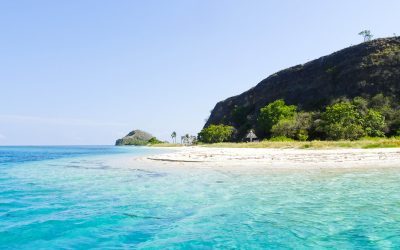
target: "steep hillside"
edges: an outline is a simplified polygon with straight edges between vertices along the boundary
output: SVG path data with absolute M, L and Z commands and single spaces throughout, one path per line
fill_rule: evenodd
M 216 104 L 205 126 L 206 127 L 212 124 L 222 124 L 231 125 L 237 128 L 242 127 L 245 119 L 247 128 L 255 127 L 257 118 L 260 108 L 278 99 L 284 99 L 287 104 L 293 104 L 298 106 L 300 110 L 310 111 L 322 109 L 336 99 L 343 97 L 351 98 L 361 96 L 368 98 L 377 94 L 381 93 L 398 101 L 400 96 L 400 37 L 392 37 L 394 38 L 377 39 L 347 48 L 304 64 L 295 66 L 276 73 L 265 79 L 249 90 L 239 95 L 227 99 Z

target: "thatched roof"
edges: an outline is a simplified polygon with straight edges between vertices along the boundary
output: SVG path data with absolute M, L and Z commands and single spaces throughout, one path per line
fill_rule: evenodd
M 253 130 L 251 130 L 247 133 L 246 138 L 249 138 L 256 139 L 257 137 Z

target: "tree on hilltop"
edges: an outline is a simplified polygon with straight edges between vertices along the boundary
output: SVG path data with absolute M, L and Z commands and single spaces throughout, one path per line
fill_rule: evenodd
M 364 40 L 364 42 L 371 41 L 373 36 L 370 30 L 364 30 L 360 32 L 359 35 L 363 36 Z

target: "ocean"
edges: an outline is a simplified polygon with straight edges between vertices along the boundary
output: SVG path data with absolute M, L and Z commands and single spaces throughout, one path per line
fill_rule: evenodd
M 311 249 L 389 249 L 400 248 L 400 171 L 396 169 L 320 170 L 248 170 L 245 165 L 240 169 L 189 167 L 148 166 L 131 161 L 131 157 L 148 155 L 169 151 L 155 148 L 99 146 L 0 147 L 0 249 Z

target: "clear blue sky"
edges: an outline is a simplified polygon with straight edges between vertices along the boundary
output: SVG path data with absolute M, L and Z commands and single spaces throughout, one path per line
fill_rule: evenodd
M 196 134 L 202 127 L 211 110 L 218 101 L 245 91 L 276 71 L 317 58 L 353 44 L 361 43 L 362 38 L 356 34 L 364 29 L 370 29 L 376 37 L 385 37 L 400 33 L 400 1 L 369 1 L 363 0 L 305 1 L 188 1 L 103 1 L 97 0 L 69 1 L 21 1 L 0 1 L 0 145 L 114 144 L 115 139 L 135 128 L 144 129 L 163 139 L 168 139 L 174 129 L 179 135 L 187 133 Z

